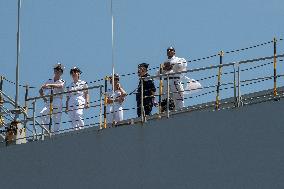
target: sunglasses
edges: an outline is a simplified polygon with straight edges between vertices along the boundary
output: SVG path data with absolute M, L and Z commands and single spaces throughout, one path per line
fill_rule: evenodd
M 176 50 L 172 49 L 167 49 L 167 53 L 168 52 L 174 51 L 173 52 Z

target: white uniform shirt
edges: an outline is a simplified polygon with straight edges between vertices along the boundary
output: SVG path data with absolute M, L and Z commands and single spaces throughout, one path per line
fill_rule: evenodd
M 184 71 L 186 71 L 187 67 L 187 61 L 183 58 L 181 58 L 174 56 L 171 58 L 166 60 L 165 62 L 171 62 L 169 63 L 173 64 L 173 66 L 172 70 L 165 72 L 166 73 L 174 73 Z
M 88 88 L 88 86 L 86 82 L 81 80 L 77 80 L 79 81 L 76 83 L 72 82 L 71 84 L 67 86 L 67 91 L 70 91 L 83 89 Z M 81 91 L 71 92 L 73 93 L 69 93 L 66 95 L 70 98 L 71 102 L 73 100 L 84 99 L 84 92 L 86 91 L 82 90 Z
M 53 88 L 53 94 L 58 93 L 64 92 L 64 87 L 65 81 L 62 79 L 60 79 L 56 81 L 53 80 L 55 79 L 50 79 L 46 82 L 44 83 L 47 84 L 61 84 L 62 86 L 62 88 Z M 49 88 L 45 88 L 47 89 L 43 89 L 44 96 L 45 95 L 50 95 L 51 93 L 51 89 Z M 53 97 L 55 98 L 54 99 L 60 98 L 61 99 L 62 99 L 62 95 L 57 95 Z
M 171 62 L 169 63 L 174 65 L 173 66 L 171 70 L 162 70 L 162 73 L 160 74 L 167 74 L 179 72 L 188 70 L 187 69 L 187 61 L 183 58 L 181 58 L 174 56 L 170 59 L 168 59 L 164 62 Z M 169 77 L 182 77 L 178 74 L 174 74 L 176 75 L 172 75 Z M 160 73 L 160 72 L 158 69 L 156 75 L 159 75 Z M 155 78 L 158 79 L 160 78 Z

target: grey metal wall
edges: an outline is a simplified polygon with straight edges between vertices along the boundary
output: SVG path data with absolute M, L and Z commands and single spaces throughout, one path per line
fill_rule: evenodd
M 224 110 L 213 112 L 196 112 L 180 114 L 168 119 L 149 121 L 146 125 L 126 126 L 104 130 L 99 133 L 93 129 L 86 129 L 81 132 L 63 135 L 47 141 L 31 143 L 0 149 L 0 167 L 1 189 L 18 188 L 34 188 L 38 189 L 51 188 L 66 188 L 71 189 L 76 188 L 133 189 L 148 188 L 179 189 L 187 188 L 202 189 L 261 189 L 284 188 L 284 100 L 268 102 L 244 107 L 238 109 Z

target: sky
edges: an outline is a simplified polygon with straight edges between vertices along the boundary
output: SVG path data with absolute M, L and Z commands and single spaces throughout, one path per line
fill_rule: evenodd
M 192 69 L 206 66 L 219 64 L 219 56 L 201 61 L 191 61 L 200 58 L 218 54 L 220 50 L 228 51 L 252 46 L 273 40 L 274 36 L 278 39 L 284 38 L 284 25 L 282 24 L 284 16 L 284 0 L 214 0 L 201 0 L 197 1 L 187 0 L 113 0 L 114 32 L 114 53 L 112 54 L 111 0 L 22 0 L 20 19 L 20 44 L 21 48 L 19 61 L 20 67 L 20 84 L 27 84 L 36 88 L 29 91 L 29 97 L 38 96 L 38 89 L 46 80 L 52 77 L 53 73 L 52 66 L 59 61 L 67 68 L 62 78 L 69 84 L 71 80 L 69 69 L 77 65 L 83 72 L 81 79 L 89 82 L 97 80 L 112 73 L 112 56 L 114 57 L 115 72 L 121 75 L 127 73 L 136 73 L 138 64 L 144 62 L 149 63 L 151 68 L 159 66 L 166 58 L 166 48 L 174 45 L 178 57 L 182 57 L 190 61 L 187 69 Z M 16 57 L 17 7 L 17 0 L 0 0 L 0 75 L 4 76 L 11 81 L 15 81 Z M 224 63 L 273 55 L 273 43 L 243 51 L 223 55 Z M 273 72 L 273 64 L 242 73 L 241 78 L 248 79 L 263 76 L 271 76 Z M 137 87 L 138 81 L 137 74 L 121 78 L 121 84 L 128 93 L 132 91 Z M 242 88 L 242 94 L 250 92 L 273 87 L 273 81 L 268 81 L 256 85 Z M 215 99 L 214 93 L 210 95 L 203 95 L 199 98 L 190 98 L 186 101 L 186 105 L 192 105 Z M 217 70 L 188 74 L 190 78 L 198 79 L 217 74 Z M 4 81 L 4 91 L 13 98 L 15 93 L 15 85 Z M 128 110 L 136 106 L 134 96 L 128 96 L 124 105 Z M 216 84 L 216 78 L 201 81 L 202 86 L 212 85 Z M 136 117 L 135 110 L 125 111 L 125 118 Z M 278 40 L 277 47 L 278 54 L 283 53 L 283 41 Z M 222 83 L 232 82 L 232 76 L 223 76 Z M 91 92 L 91 101 L 98 100 L 99 96 L 96 92 Z M 232 91 L 221 93 L 221 99 L 233 95 Z M 21 103 L 23 103 L 25 89 L 21 88 Z M 280 75 L 282 66 L 280 62 L 277 68 Z M 225 68 L 223 72 L 230 72 L 233 68 Z M 92 110 L 88 110 L 86 116 L 94 114 Z M 206 92 L 205 89 L 193 95 L 198 95 Z M 283 79 L 279 78 L 278 85 L 282 85 Z M 90 86 L 103 83 L 91 82 Z M 151 70 L 150 74 L 154 74 L 156 70 Z M 42 105 L 39 101 L 38 111 Z M 247 67 L 258 65 L 254 64 Z

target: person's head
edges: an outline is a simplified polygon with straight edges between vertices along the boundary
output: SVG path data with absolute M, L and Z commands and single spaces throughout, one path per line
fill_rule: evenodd
M 60 63 L 56 63 L 58 64 L 55 64 L 53 68 L 55 76 L 59 77 L 63 74 L 65 67 Z
M 70 74 L 73 80 L 75 81 L 79 80 L 80 76 L 80 75 L 82 72 L 78 67 L 74 67 L 70 70 Z
M 141 77 L 145 75 L 147 73 L 149 64 L 145 63 L 142 63 L 138 65 L 138 76 Z
M 114 84 L 120 83 L 119 82 L 119 76 L 116 72 L 114 75 Z M 112 85 L 112 76 L 113 75 L 109 76 L 109 80 Z
M 169 58 L 173 58 L 171 57 L 175 56 L 175 51 L 174 47 L 170 46 L 172 47 L 168 47 L 166 52 L 167 52 L 168 59 Z

